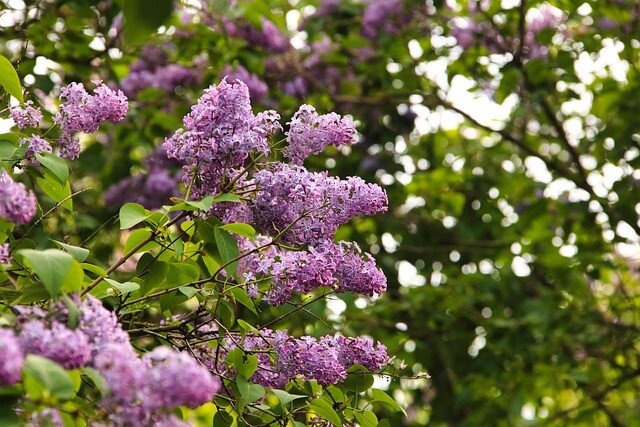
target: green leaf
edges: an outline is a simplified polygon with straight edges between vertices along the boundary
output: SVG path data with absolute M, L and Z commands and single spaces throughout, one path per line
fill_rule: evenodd
M 218 409 L 213 418 L 213 427 L 232 427 L 234 419 L 233 416 L 223 409 Z
M 4 161 L 5 160 L 13 160 L 13 157 L 16 150 L 15 144 L 8 140 L 2 138 L 4 137 L 0 137 L 0 160 Z
M 218 228 L 240 235 L 249 238 L 253 238 L 257 232 L 251 225 L 243 223 L 231 223 L 229 224 L 222 225 Z
M 57 178 L 50 172 L 44 169 L 44 178 L 37 178 L 36 182 L 46 195 L 50 197 L 54 202 L 60 203 L 65 199 L 67 200 L 60 205 L 73 212 L 73 200 L 70 198 L 71 194 L 71 189 L 68 181 L 64 184 L 59 183 Z
M 168 294 L 162 295 L 160 298 L 160 307 L 163 312 L 167 311 L 171 311 L 175 309 L 179 305 L 185 302 L 189 299 L 184 294 L 172 292 Z
M 180 210 L 188 211 L 193 210 L 199 210 L 205 212 L 209 211 L 213 203 L 214 197 L 209 195 L 204 197 L 199 201 L 190 201 L 179 203 L 173 206 L 169 210 L 170 212 Z
M 67 182 L 69 175 L 69 171 L 67 163 L 63 159 L 51 153 L 44 152 L 40 154 L 35 154 L 36 159 L 40 162 L 41 166 L 45 168 L 53 174 L 58 180 L 60 184 L 64 184 Z
M 372 389 L 371 391 L 373 398 L 373 402 L 379 402 L 383 403 L 391 409 L 397 412 L 402 412 L 406 416 L 406 412 L 395 400 L 382 390 L 378 389 Z
M 364 366 L 358 365 L 354 365 L 347 370 L 347 377 L 344 382 L 344 385 L 349 389 L 358 393 L 362 392 L 371 388 L 374 382 L 373 376 L 369 372 Z
M 124 246 L 124 253 L 128 253 L 130 251 L 142 242 L 148 239 L 152 234 L 149 230 L 145 229 L 137 229 L 132 232 L 127 239 Z M 152 240 L 140 247 L 136 252 L 142 252 L 147 251 L 154 248 L 158 246 L 157 242 Z
M 129 282 L 121 283 L 111 279 L 105 278 L 104 280 L 119 291 L 122 295 L 133 292 L 140 289 L 140 284 L 133 282 Z
M 103 393 L 108 391 L 108 386 L 106 381 L 102 375 L 96 370 L 92 368 L 88 367 L 82 367 L 82 371 L 93 383 L 97 389 Z
M 249 298 L 244 289 L 239 288 L 235 288 L 231 290 L 231 292 L 236 300 L 238 302 L 247 308 L 255 314 L 258 315 L 254 302 L 251 298 Z
M 74 330 L 76 329 L 79 323 L 79 310 L 77 306 L 73 300 L 69 296 L 65 296 L 64 301 L 67 308 L 67 328 Z
M 360 427 L 374 427 L 378 425 L 378 420 L 375 414 L 372 411 L 366 410 L 362 412 L 354 412 L 354 416 L 360 425 Z
M 130 228 L 139 223 L 145 220 L 149 214 L 144 207 L 138 204 L 134 203 L 127 203 L 121 207 L 119 214 L 121 229 L 126 229 Z
M 15 69 L 9 60 L 5 56 L 0 55 L 0 84 L 5 90 L 5 91 L 18 100 L 22 103 L 23 102 L 22 89 L 19 77 Z
M 271 389 L 272 393 L 279 399 L 281 405 L 284 406 L 291 402 L 295 400 L 304 398 L 308 398 L 310 396 L 305 395 L 301 395 L 291 394 L 283 390 L 275 389 Z
M 225 194 L 220 194 L 214 197 L 212 202 L 214 203 L 227 202 L 238 202 L 236 203 L 242 202 L 241 198 L 238 196 L 234 194 L 228 193 L 223 193 Z
M 242 397 L 246 403 L 252 403 L 262 398 L 265 394 L 265 388 L 257 384 L 252 384 L 248 382 L 241 374 L 236 377 L 236 383 L 239 391 Z
M 136 44 L 147 42 L 150 35 L 156 31 L 171 15 L 173 10 L 172 4 L 172 0 L 125 0 L 123 11 L 125 22 L 123 27 L 125 40 L 129 43 Z
M 248 331 L 253 332 L 259 332 L 259 330 L 245 321 L 241 319 L 237 319 L 237 322 L 241 329 L 246 332 Z
M 25 258 L 46 289 L 50 296 L 54 297 L 58 294 L 65 283 L 69 280 L 74 273 L 73 269 L 75 263 L 81 271 L 81 277 L 84 276 L 80 267 L 70 254 L 56 249 L 49 249 L 42 251 L 28 249 L 24 249 L 17 252 Z
M 233 325 L 235 317 L 234 309 L 232 305 L 225 299 L 220 299 L 218 302 L 218 309 L 219 319 L 221 323 L 225 326 L 229 328 Z
M 342 426 L 343 424 L 341 419 L 337 413 L 332 407 L 329 403 L 321 398 L 313 400 L 310 404 L 309 409 L 316 413 L 316 414 L 320 416 L 331 423 L 336 426 Z
M 70 245 L 51 239 L 49 239 L 61 248 L 64 249 L 77 261 L 81 263 L 85 261 L 88 256 L 90 252 L 89 250 L 84 248 Z
M 102 268 L 98 266 L 92 264 L 86 263 L 82 263 L 81 266 L 85 271 L 91 272 L 97 275 L 98 276 L 104 277 L 107 275 L 106 271 Z
M 62 400 L 68 400 L 73 398 L 75 394 L 73 381 L 66 371 L 59 365 L 48 359 L 38 356 L 29 354 L 26 358 L 23 370 L 26 375 L 32 377 L 46 387 L 52 395 Z
M 235 348 L 229 352 L 225 360 L 228 363 L 235 368 L 239 375 L 245 378 L 250 378 L 254 374 L 257 369 L 258 365 L 258 360 L 256 356 L 251 354 L 247 354 L 239 348 Z
M 176 286 L 190 283 L 195 281 L 199 279 L 200 274 L 200 270 L 193 265 L 187 263 L 183 263 L 171 262 L 169 265 L 166 281 L 172 286 Z
M 199 289 L 192 287 L 184 286 L 186 287 L 180 287 L 179 290 L 181 292 L 186 296 L 189 298 L 191 298 L 199 292 Z
M 235 258 L 239 255 L 239 251 L 237 242 L 233 236 L 228 232 L 217 227 L 216 226 L 214 233 L 217 246 L 223 263 L 225 263 Z M 231 275 L 236 275 L 236 267 L 237 263 L 234 262 L 226 267 L 226 271 Z

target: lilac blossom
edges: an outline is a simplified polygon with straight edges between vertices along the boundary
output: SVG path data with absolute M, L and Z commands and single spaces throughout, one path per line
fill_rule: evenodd
M 247 285 L 247 295 L 249 298 L 256 299 L 258 296 L 259 289 L 257 285 L 254 283 Z
M 26 159 L 29 164 L 35 165 L 39 165 L 39 163 L 35 157 L 36 154 L 48 153 L 52 153 L 52 148 L 49 142 L 45 139 L 37 135 L 33 135 L 28 138 L 19 138 L 19 145 L 29 144 L 26 151 Z
M 121 85 L 122 89 L 126 95 L 133 98 L 137 97 L 138 93 L 147 88 L 155 88 L 169 93 L 174 92 L 176 88 L 181 87 L 195 86 L 201 82 L 202 78 L 202 73 L 200 69 L 191 68 L 178 64 L 159 64 L 141 59 L 132 65 L 130 74 L 122 80 Z
M 336 13 L 339 9 L 340 4 L 342 0 L 322 0 L 318 6 L 317 10 L 314 14 L 314 16 L 321 16 L 330 15 Z
M 104 194 L 104 200 L 107 205 L 117 207 L 129 202 L 135 202 L 140 204 L 149 209 L 156 209 L 170 202 L 171 197 L 177 197 L 181 195 L 178 186 L 180 179 L 180 175 L 171 174 L 168 170 L 158 167 L 154 167 L 149 172 L 126 178 L 110 187 Z
M 137 401 L 144 401 L 144 391 L 145 377 L 148 367 L 137 355 L 131 344 L 127 341 L 126 343 L 110 343 L 102 347 L 92 361 L 92 365 L 102 376 L 105 380 L 109 391 L 105 404 L 112 404 L 125 406 Z
M 80 329 L 72 330 L 55 320 L 49 325 L 44 320 L 30 320 L 23 324 L 18 338 L 21 346 L 25 354 L 33 354 L 47 358 L 52 360 L 68 369 L 73 369 L 86 365 L 89 361 L 91 357 L 91 350 L 88 337 Z
M 362 17 L 362 35 L 369 40 L 375 40 L 383 33 L 394 35 L 398 33 L 408 18 L 404 12 L 404 2 L 401 0 L 367 0 L 365 8 Z
M 0 265 L 5 264 L 10 264 L 11 262 L 11 258 L 10 254 L 9 245 L 8 243 L 3 243 L 5 244 L 0 244 Z
M 24 354 L 14 333 L 12 330 L 4 328 L 0 328 L 0 386 L 5 385 L 10 385 L 20 381 L 22 369 L 24 362 Z
M 94 81 L 97 86 L 92 95 L 87 92 L 82 83 L 72 83 L 62 88 L 60 98 L 65 100 L 55 118 L 56 123 L 60 125 L 61 130 L 66 133 L 73 134 L 77 132 L 91 133 L 96 131 L 101 123 L 106 121 L 119 122 L 123 120 L 128 109 L 127 97 L 120 91 L 114 91 L 98 81 Z
M 540 45 L 535 38 L 543 29 L 559 29 L 566 16 L 561 10 L 547 4 L 542 4 L 538 7 L 529 9 L 525 17 L 524 39 L 521 44 L 518 38 L 507 40 L 494 29 L 489 23 L 472 21 L 474 19 L 457 17 L 452 20 L 452 35 L 456 40 L 456 44 L 464 49 L 468 49 L 477 43 L 485 47 L 491 53 L 503 54 L 508 52 L 513 53 L 520 49 L 525 59 L 541 58 L 547 56 L 549 50 L 547 46 Z M 475 14 L 476 9 L 471 9 L 470 13 Z
M 283 388 L 292 379 L 299 378 L 316 381 L 325 386 L 338 383 L 347 377 L 347 369 L 354 364 L 360 364 L 372 371 L 380 370 L 388 361 L 385 345 L 378 343 L 375 346 L 370 338 L 353 338 L 326 336 L 318 338 L 307 336 L 298 338 L 288 335 L 287 331 L 273 331 L 266 328 L 256 332 L 247 334 L 244 338 L 226 339 L 220 344 L 220 348 L 198 347 L 198 356 L 206 367 L 213 371 L 228 375 L 234 375 L 233 369 L 217 362 L 216 355 L 225 360 L 229 352 L 240 344 L 243 351 L 254 354 L 258 359 L 258 368 L 249 380 L 266 387 Z
M 355 136 L 356 132 L 355 125 L 352 121 L 333 112 L 323 115 L 319 115 L 313 106 L 305 104 L 300 107 L 291 120 L 289 130 L 286 134 L 289 145 L 286 155 L 294 165 L 301 165 L 306 157 L 312 154 L 317 154 L 324 150 L 328 145 L 337 146 L 346 144 L 350 145 L 355 142 Z
M 71 330 L 62 323 L 69 320 L 67 304 L 61 301 L 52 302 L 48 312 L 38 307 L 15 307 L 18 312 L 17 326 L 21 333 L 16 338 L 10 330 L 0 330 L 0 383 L 20 380 L 20 370 L 6 361 L 21 365 L 23 359 L 22 354 L 36 354 L 50 359 L 69 369 L 86 366 L 96 369 L 105 380 L 107 392 L 97 404 L 109 414 L 109 421 L 117 425 L 187 425 L 167 412 L 178 406 L 196 407 L 211 400 L 221 387 L 221 382 L 189 355 L 162 346 L 140 358 L 114 313 L 106 309 L 98 299 L 90 296 L 82 300 L 72 295 L 79 312 L 77 329 Z
M 251 152 L 268 154 L 270 150 L 268 138 L 275 128 L 274 124 L 280 116 L 275 112 L 266 113 L 256 116 L 252 112 L 247 85 L 239 80 L 229 84 L 224 78 L 219 85 L 212 85 L 198 101 L 183 121 L 184 129 L 180 129 L 171 137 L 166 139 L 164 146 L 168 156 L 186 163 L 184 181 L 188 183 L 197 169 L 198 179 L 193 189 L 194 198 L 217 193 L 221 184 L 232 169 L 242 165 Z
M 468 49 L 475 44 L 478 37 L 479 28 L 477 24 L 468 18 L 457 17 L 452 20 L 453 27 L 452 30 L 452 35 L 456 40 L 456 44 L 464 49 Z
M 529 9 L 526 15 L 526 28 L 524 44 L 526 49 L 526 53 L 529 58 L 538 58 L 545 57 L 548 53 L 548 47 L 541 45 L 535 40 L 538 33 L 545 29 L 557 29 L 565 18 L 565 14 L 559 9 L 547 4 L 543 4 L 536 8 Z
M 112 344 L 120 345 L 129 344 L 129 336 L 122 328 L 115 313 L 105 308 L 99 300 L 91 296 L 87 296 L 79 305 L 79 329 L 86 334 L 92 347 L 93 355 L 97 354 L 103 347 Z
M 312 246 L 306 251 L 293 251 L 278 249 L 271 246 L 265 253 L 248 256 L 240 265 L 251 274 L 262 275 L 271 279 L 272 286 L 265 294 L 265 301 L 272 305 L 280 305 L 290 300 L 295 293 L 309 293 L 322 286 L 328 287 L 337 293 L 351 292 L 371 296 L 375 294 L 382 294 L 386 289 L 386 278 L 384 274 L 376 265 L 375 261 L 371 255 L 361 250 L 355 242 L 335 242 L 325 241 L 316 246 Z M 249 251 L 250 245 L 244 244 Z
M 34 109 L 33 102 L 29 100 L 24 103 L 24 107 L 20 106 L 12 107 L 10 110 L 10 118 L 15 122 L 19 129 L 34 128 L 39 126 L 43 116 L 41 111 L 39 107 Z
M 79 157 L 81 148 L 79 138 L 63 131 L 58 139 L 58 146 L 59 154 L 61 158 L 71 159 L 75 159 Z
M 164 346 L 160 346 L 144 356 L 144 361 L 152 366 L 146 380 L 149 384 L 150 391 L 158 405 L 169 408 L 179 406 L 197 407 L 211 400 L 220 390 L 221 384 L 218 378 L 213 376 L 193 358 L 185 353 L 176 352 Z
M 301 98 L 307 95 L 309 91 L 309 84 L 305 78 L 301 76 L 295 76 L 293 79 L 285 81 L 278 82 L 278 84 L 283 93 L 290 96 L 294 97 Z
M 166 423 L 174 419 L 161 412 L 181 405 L 196 407 L 211 400 L 221 387 L 219 380 L 189 356 L 164 347 L 159 347 L 142 358 L 138 357 L 130 343 L 108 344 L 96 355 L 93 364 L 105 379 L 110 392 L 103 402 L 113 413 L 112 418 L 116 423 L 126 425 L 158 425 L 161 421 Z
M 274 23 L 265 18 L 261 18 L 261 28 L 257 28 L 252 24 L 248 22 L 239 20 L 225 22 L 225 29 L 228 35 L 244 39 L 250 46 L 255 47 L 274 53 L 284 53 L 289 49 L 290 45 L 288 37 L 283 34 Z
M 526 16 L 527 30 L 535 35 L 546 28 L 556 28 L 565 18 L 565 14 L 559 9 L 548 4 L 542 4 L 538 7 L 529 9 Z
M 4 218 L 11 222 L 23 224 L 29 222 L 36 212 L 36 200 L 35 195 L 32 190 L 27 192 L 26 188 L 23 184 L 14 182 L 10 176 L 5 172 L 0 172 L 0 218 Z
M 277 355 L 276 369 L 288 378 L 301 377 L 308 380 L 315 380 L 324 387 L 346 379 L 346 368 L 340 364 L 338 351 L 333 344 L 332 338 L 324 337 L 319 340 L 315 338 L 307 336 L 296 339 L 292 337 L 283 337 L 279 334 L 274 341 L 274 349 Z
M 250 95 L 251 101 L 256 102 L 260 102 L 268 92 L 269 89 L 265 82 L 260 79 L 257 75 L 250 73 L 246 68 L 239 66 L 233 68 L 230 66 L 226 66 L 223 70 L 222 75 L 227 77 L 227 79 L 231 82 L 238 80 L 243 82 L 247 85 Z
M 371 371 L 377 371 L 387 364 L 389 359 L 385 346 L 379 342 L 375 345 L 370 337 L 362 337 L 352 338 L 341 336 L 336 337 L 336 344 L 339 349 L 338 353 L 339 361 L 343 366 L 348 367 L 354 364 L 359 364 Z
M 255 224 L 268 234 L 275 235 L 281 234 L 280 238 L 284 243 L 291 244 L 306 245 L 332 238 L 339 225 L 347 223 L 351 218 L 361 215 L 373 215 L 387 210 L 387 196 L 383 189 L 374 184 L 368 184 L 358 177 L 351 177 L 345 180 L 333 177 L 328 177 L 326 173 L 313 173 L 300 166 L 291 167 L 283 164 L 276 164 L 271 167 L 255 173 L 254 177 L 257 187 L 255 198 L 250 202 Z

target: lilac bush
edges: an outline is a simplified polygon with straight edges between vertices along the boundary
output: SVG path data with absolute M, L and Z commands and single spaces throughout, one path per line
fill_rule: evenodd
M 28 223 L 36 213 L 37 199 L 54 204 L 32 228 L 63 206 L 72 213 L 70 171 L 64 159 L 77 159 L 81 152 L 79 133 L 97 133 L 101 124 L 124 122 L 129 106 L 125 93 L 98 82 L 90 95 L 81 82 L 60 88 L 61 106 L 46 118 L 30 102 L 9 111 L 19 130 L 37 128 L 52 119 L 53 128 L 10 141 L 14 167 L 0 176 L 0 267 L 13 288 L 30 290 L 10 303 L 9 328 L 0 329 L 0 385 L 17 384 L 26 403 L 20 413 L 26 423 L 59 425 L 75 418 L 110 426 L 191 425 L 176 412 L 202 407 L 220 397 L 228 400 L 239 418 L 256 409 L 268 387 L 286 395 L 289 387 L 303 380 L 320 387 L 337 386 L 350 378 L 353 365 L 370 373 L 386 368 L 389 361 L 385 346 L 368 338 L 349 338 L 339 334 L 295 337 L 284 330 L 257 328 L 221 312 L 238 303 L 258 315 L 257 307 L 306 306 L 308 297 L 318 301 L 330 294 L 351 293 L 374 298 L 386 291 L 386 278 L 371 256 L 353 242 L 334 240 L 339 227 L 357 217 L 386 212 L 388 200 L 384 189 L 354 176 L 345 179 L 302 167 L 304 160 L 330 146 L 352 145 L 358 140 L 355 123 L 333 112 L 320 115 L 312 105 L 302 105 L 284 129 L 279 112 L 272 110 L 254 112 L 251 101 L 264 97 L 269 87 L 241 67 L 204 91 L 179 128 L 143 161 L 144 170 L 110 187 L 102 196 L 107 205 L 121 208 L 118 217 L 122 231 L 135 226 L 110 265 L 102 267 L 92 259 L 91 249 L 53 240 L 59 248 L 33 249 L 37 245 L 26 240 L 31 228 L 14 233 L 14 227 Z M 130 96 L 145 87 L 164 88 L 151 73 L 157 72 L 172 81 L 164 51 L 149 48 L 122 85 Z M 73 414 L 40 404 L 26 381 L 37 382 L 61 401 L 93 405 L 85 415 Z M 15 181 L 10 174 L 22 171 L 38 183 L 38 193 Z M 313 410 L 313 392 L 301 407 Z M 274 36 L 274 29 L 265 23 L 261 30 Z M 82 378 L 81 388 L 74 388 L 72 378 Z M 166 90 L 185 82 L 171 81 Z

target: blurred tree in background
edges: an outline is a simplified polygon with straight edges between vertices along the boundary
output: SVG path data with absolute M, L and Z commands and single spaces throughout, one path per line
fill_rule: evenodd
M 379 418 L 388 418 L 390 425 L 477 426 L 627 426 L 640 425 L 638 333 L 640 234 L 640 85 L 640 4 L 635 0 L 471 0 L 467 1 L 335 0 L 172 1 L 168 0 L 1 0 L 0 5 L 0 53 L 13 62 L 31 99 L 46 109 L 61 86 L 73 81 L 99 80 L 122 89 L 136 107 L 116 134 L 82 141 L 83 155 L 70 166 L 92 190 L 74 201 L 92 214 L 60 216 L 45 226 L 87 239 L 128 200 L 159 208 L 173 193 L 159 194 L 153 186 L 160 173 L 151 153 L 177 128 L 202 89 L 226 75 L 248 84 L 254 105 L 278 109 L 287 121 L 302 102 L 313 105 L 322 113 L 333 111 L 354 116 L 361 138 L 350 148 L 332 148 L 306 162 L 307 167 L 343 177 L 357 175 L 386 187 L 392 209 L 388 214 L 361 219 L 339 229 L 337 238 L 357 241 L 375 256 L 389 278 L 389 291 L 375 300 L 343 295 L 311 306 L 302 321 L 279 324 L 298 334 L 325 334 L 334 329 L 349 335 L 368 334 L 385 343 L 396 359 L 397 375 L 377 378 L 376 386 L 386 387 L 408 415 L 376 407 Z M 108 261 L 119 236 L 106 233 L 93 244 L 93 252 Z M 163 178 L 174 179 L 180 169 L 174 165 L 162 165 Z M 318 321 L 317 314 L 329 315 L 329 322 Z

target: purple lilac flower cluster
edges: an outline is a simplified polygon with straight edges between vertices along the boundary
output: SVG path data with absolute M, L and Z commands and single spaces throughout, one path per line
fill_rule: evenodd
M 298 165 L 309 155 L 318 153 L 328 146 L 354 143 L 355 126 L 353 122 L 334 113 L 319 115 L 313 107 L 304 104 L 293 117 L 286 135 L 289 143 L 285 156 L 292 160 L 293 166 L 278 162 L 256 165 L 257 172 L 241 169 L 250 153 L 269 153 L 268 136 L 281 130 L 278 113 L 271 111 L 253 115 L 246 85 L 240 81 L 229 83 L 224 78 L 220 85 L 211 87 L 184 120 L 184 127 L 165 141 L 168 156 L 187 163 L 186 174 L 191 180 L 195 172 L 194 197 L 219 193 L 223 188 L 221 184 L 232 181 L 248 194 L 246 203 L 215 204 L 209 214 L 217 216 L 224 222 L 246 222 L 254 225 L 280 242 L 300 247 L 298 251 L 269 248 L 261 254 L 253 254 L 240 262 L 240 272 L 271 279 L 273 285 L 264 298 L 269 304 L 278 305 L 290 299 L 295 292 L 308 293 L 322 286 L 330 287 L 336 292 L 355 292 L 370 296 L 384 292 L 387 280 L 370 255 L 362 251 L 355 243 L 333 243 L 333 236 L 339 226 L 360 215 L 372 215 L 387 210 L 387 196 L 383 189 L 358 177 L 344 179 L 329 177 L 326 173 L 313 173 Z M 247 252 L 254 251 L 256 247 L 242 241 Z
M 169 203 L 171 197 L 180 197 L 180 192 L 178 186 L 181 174 L 173 174 L 166 169 L 156 167 L 149 169 L 149 172 L 129 177 L 113 185 L 105 192 L 104 197 L 105 204 L 109 206 L 118 207 L 129 202 L 133 202 L 138 203 L 148 209 L 156 209 Z
M 96 80 L 96 87 L 93 94 L 88 94 L 82 83 L 73 83 L 61 89 L 60 99 L 65 100 L 55 117 L 55 122 L 59 125 L 62 132 L 57 141 L 60 156 L 64 158 L 73 159 L 78 157 L 80 152 L 79 138 L 74 135 L 78 132 L 93 133 L 104 121 L 118 122 L 122 121 L 128 109 L 127 99 L 121 91 L 116 92 Z M 10 110 L 10 115 L 19 128 L 38 127 L 42 119 L 42 113 L 39 108 L 33 108 L 33 101 L 27 101 L 24 107 L 15 107 Z M 53 149 L 49 141 L 38 135 L 32 135 L 19 140 L 20 145 L 28 144 L 26 155 L 26 162 L 33 165 L 39 164 L 35 157 L 36 154 L 51 153 Z
M 28 138 L 19 138 L 19 145 L 29 144 L 28 145 L 25 155 L 26 160 L 28 164 L 39 165 L 38 161 L 35 157 L 36 154 L 48 153 L 52 153 L 53 150 L 49 142 L 45 139 L 37 135 L 33 135 Z
M 300 107 L 291 120 L 289 130 L 286 134 L 289 145 L 286 155 L 294 165 L 301 165 L 306 157 L 312 154 L 317 154 L 321 152 L 329 145 L 338 146 L 346 144 L 351 145 L 355 140 L 356 129 L 352 121 L 333 112 L 323 115 L 319 115 L 314 107 L 305 104 Z
M 71 330 L 61 323 L 55 320 L 49 323 L 41 320 L 30 320 L 21 325 L 18 337 L 21 347 L 25 354 L 32 354 L 48 358 L 58 363 L 67 369 L 74 369 L 85 365 L 90 361 L 91 355 L 91 350 L 89 346 L 89 340 L 86 334 L 80 329 Z
M 280 90 L 287 95 L 298 98 L 304 99 L 312 87 L 320 88 L 332 94 L 338 94 L 345 84 L 354 83 L 354 75 L 352 70 L 339 68 L 332 64 L 328 55 L 339 48 L 327 35 L 309 46 L 307 57 L 300 63 L 297 57 L 290 55 L 283 55 L 266 58 L 266 68 L 272 80 L 277 80 L 277 84 Z M 302 67 L 304 72 L 295 71 Z
M 171 197 L 180 197 L 180 192 L 178 186 L 182 178 L 181 168 L 182 164 L 174 159 L 169 159 L 165 150 L 161 145 L 143 161 L 148 172 L 128 177 L 109 187 L 103 197 L 106 205 L 117 208 L 126 203 L 133 202 L 138 203 L 149 209 L 157 209 L 170 202 Z
M 98 81 L 95 81 L 96 87 L 93 95 L 89 94 L 82 83 L 72 83 L 61 89 L 60 99 L 65 100 L 55 118 L 56 123 L 60 125 L 61 131 L 71 134 L 78 132 L 92 133 L 98 129 L 99 125 L 107 121 L 114 122 L 119 122 L 123 120 L 128 109 L 127 97 L 120 91 L 115 91 Z
M 27 191 L 23 184 L 14 182 L 7 172 L 2 171 L 0 174 L 0 218 L 4 218 L 11 222 L 23 224 L 29 222 L 36 212 L 36 199 L 33 191 Z
M 346 378 L 348 369 L 354 364 L 360 364 L 370 371 L 376 371 L 385 366 L 388 361 L 386 347 L 378 341 L 376 345 L 370 337 L 356 338 L 325 336 L 318 338 L 307 336 L 298 338 L 288 335 L 287 330 L 275 331 L 263 329 L 258 333 L 249 333 L 240 344 L 245 352 L 254 352 L 259 362 L 258 368 L 250 380 L 255 383 L 268 387 L 283 388 L 291 380 L 297 378 L 316 381 L 324 386 L 338 383 Z M 210 370 L 226 373 L 231 369 L 220 363 L 216 363 L 215 353 L 225 358 L 229 351 L 237 347 L 237 340 L 226 339 L 220 349 L 201 347 L 199 357 Z
M 92 133 L 96 131 L 101 124 L 107 121 L 116 123 L 123 120 L 128 110 L 127 97 L 119 90 L 115 91 L 98 81 L 93 81 L 96 85 L 93 94 L 89 94 L 82 83 L 72 83 L 61 89 L 60 99 L 65 100 L 55 117 L 55 121 L 60 127 L 62 133 L 58 140 L 58 144 L 61 157 L 73 159 L 78 157 L 80 150 L 79 140 L 74 134 L 78 132 Z
M 170 93 L 174 92 L 177 87 L 185 87 L 198 85 L 202 80 L 202 70 L 198 68 L 189 68 L 185 66 L 177 64 L 170 64 L 168 55 L 166 51 L 160 47 L 156 46 L 147 46 L 140 52 L 140 58 L 133 63 L 130 68 L 130 74 L 123 79 L 121 83 L 121 88 L 126 95 L 131 98 L 136 98 L 139 92 L 147 88 L 155 88 Z
M 33 354 L 48 358 L 68 369 L 86 366 L 96 369 L 105 379 L 109 392 L 99 404 L 110 414 L 110 419 L 116 425 L 151 426 L 163 422 L 167 425 L 187 425 L 166 411 L 178 406 L 196 407 L 211 400 L 221 387 L 219 380 L 190 356 L 161 346 L 140 358 L 130 342 L 129 338 L 118 322 L 115 313 L 104 308 L 98 299 L 89 297 L 78 303 L 79 318 L 76 329 L 68 327 L 68 311 L 62 302 L 53 303 L 48 313 L 38 308 L 18 307 L 19 314 L 16 327 L 19 331 L 17 338 L 8 328 L 0 331 L 0 384 L 11 384 L 20 380 L 22 366 L 25 354 Z
M 43 116 L 41 111 L 39 107 L 34 109 L 33 102 L 29 100 L 24 103 L 24 107 L 18 106 L 11 108 L 10 113 L 11 119 L 15 122 L 19 129 L 31 128 L 35 128 L 39 126 Z
M 194 197 L 201 197 L 207 194 L 216 194 L 224 180 L 231 170 L 242 165 L 251 152 L 269 154 L 268 137 L 279 129 L 279 115 L 272 110 L 254 115 L 251 108 L 249 92 L 246 84 L 240 81 L 229 83 L 224 78 L 219 85 L 212 85 L 198 101 L 183 121 L 184 129 L 180 129 L 170 138 L 166 140 L 164 146 L 169 157 L 185 162 L 185 182 L 189 182 L 196 172 L 197 176 L 193 190 Z
M 466 50 L 478 42 L 492 53 L 500 54 L 516 52 L 520 47 L 520 42 L 516 39 L 511 41 L 507 40 L 495 30 L 492 26 L 485 22 L 476 22 L 469 18 L 456 17 L 452 21 L 452 35 L 456 40 L 457 45 Z M 566 16 L 561 10 L 547 4 L 542 4 L 538 7 L 529 9 L 525 18 L 525 29 L 524 38 L 521 48 L 524 57 L 529 59 L 546 57 L 548 53 L 548 47 L 539 44 L 536 39 L 537 35 L 544 29 L 559 29 Z M 473 14 L 477 11 L 473 9 L 469 12 Z
M 226 76 L 231 83 L 238 80 L 246 84 L 248 88 L 250 96 L 252 102 L 261 102 L 268 92 L 268 87 L 265 82 L 261 80 L 258 76 L 250 72 L 242 66 L 238 66 L 234 68 L 227 66 L 222 70 L 222 76 Z
M 296 251 L 288 251 L 270 246 L 264 253 L 247 256 L 238 266 L 252 276 L 267 277 L 271 279 L 271 287 L 265 294 L 264 300 L 272 305 L 279 305 L 290 300 L 294 293 L 308 293 L 322 286 L 330 287 L 336 293 L 352 292 L 370 296 L 382 294 L 386 289 L 386 278 L 382 270 L 376 267 L 375 261 L 371 255 L 361 250 L 355 242 L 339 242 L 325 241 L 306 250 Z M 251 248 L 251 243 L 245 242 L 243 246 L 247 249 Z M 264 245 L 264 239 L 255 244 Z
M 226 31 L 229 36 L 236 37 L 243 39 L 251 46 L 259 48 L 272 53 L 283 53 L 290 49 L 290 45 L 289 38 L 281 32 L 275 24 L 265 18 L 261 18 L 261 29 L 251 23 L 241 20 L 229 20 L 225 21 L 224 26 Z
M 13 331 L 9 329 L 0 328 L 0 386 L 9 384 L 13 384 L 20 381 L 22 369 L 24 362 L 24 354 Z
M 362 35 L 369 40 L 376 40 L 381 34 L 385 33 L 391 35 L 397 34 L 406 22 L 408 18 L 404 11 L 404 0 L 367 0 L 365 8 L 362 17 Z
M 374 184 L 369 184 L 358 177 L 351 177 L 345 180 L 329 176 L 325 173 L 310 172 L 300 166 L 289 166 L 281 163 L 255 173 L 254 177 L 257 187 L 255 198 L 250 202 L 254 223 L 269 235 L 280 235 L 280 240 L 284 243 L 303 246 L 331 239 L 339 225 L 345 224 L 355 216 L 370 215 L 387 211 L 387 196 L 383 189 Z

